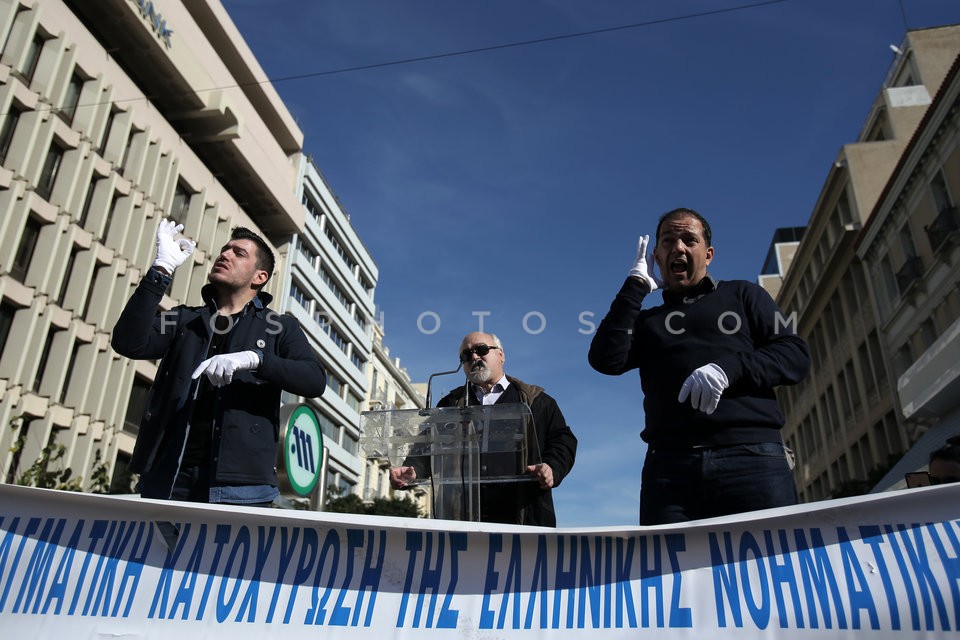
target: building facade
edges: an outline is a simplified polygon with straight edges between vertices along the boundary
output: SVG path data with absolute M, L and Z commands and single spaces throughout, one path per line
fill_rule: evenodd
M 374 350 L 374 294 L 378 273 L 375 263 L 354 229 L 336 197 L 313 162 L 307 157 L 302 164 L 299 197 L 306 218 L 303 232 L 295 235 L 280 249 L 285 258 L 282 310 L 297 318 L 325 367 L 328 387 L 321 398 L 305 400 L 285 394 L 284 402 L 308 402 L 319 415 L 327 455 L 326 487 L 342 494 L 358 492 L 363 470 L 359 449 L 359 431 L 360 413 L 368 395 L 368 377 Z
M 781 288 L 784 276 L 791 265 L 803 235 L 805 227 L 786 227 L 776 229 L 758 279 L 758 283 L 774 298 L 778 296 Z
M 809 343 L 812 360 L 812 374 L 798 386 L 781 388 L 778 393 L 785 415 L 784 439 L 797 451 L 797 481 L 802 500 L 809 501 L 865 491 L 923 433 L 917 424 L 905 421 L 897 397 L 897 373 L 887 348 L 888 322 L 875 312 L 876 273 L 868 269 L 855 244 L 890 180 L 896 178 L 904 154 L 960 48 L 960 26 L 949 26 L 909 32 L 856 141 L 843 146 L 832 165 L 803 235 L 781 284 L 777 300 L 788 315 L 795 316 L 799 334 Z
M 256 229 L 277 247 L 302 230 L 307 212 L 296 197 L 303 136 L 218 0 L 168 0 L 161 4 L 126 0 L 0 0 L 0 259 L 0 480 L 13 483 L 48 446 L 65 445 L 63 463 L 87 489 L 98 463 L 113 472 L 119 492 L 131 488 L 122 473 L 133 446 L 146 396 L 157 369 L 155 362 L 123 359 L 110 349 L 110 332 L 129 296 L 154 257 L 156 228 L 164 216 L 185 224 L 184 234 L 198 243 L 192 259 L 178 269 L 162 307 L 198 302 L 210 263 L 237 224 Z M 281 278 L 275 277 L 266 289 L 277 296 Z
M 960 56 L 956 57 L 946 80 L 940 88 L 877 203 L 858 242 L 857 256 L 865 264 L 876 302 L 874 307 L 881 345 L 891 359 L 891 373 L 895 381 L 898 410 L 908 434 L 919 436 L 911 451 L 876 487 L 880 490 L 905 487 L 904 473 L 921 469 L 927 464 L 930 452 L 942 446 L 949 437 L 960 434 L 960 250 L 960 217 L 957 206 L 960 195 Z

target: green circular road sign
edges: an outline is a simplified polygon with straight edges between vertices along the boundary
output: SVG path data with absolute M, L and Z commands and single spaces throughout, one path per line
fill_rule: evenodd
M 294 491 L 301 496 L 308 496 L 314 489 L 320 477 L 323 445 L 323 438 L 318 418 L 312 409 L 306 405 L 297 405 L 286 420 L 286 430 L 284 440 L 284 465 L 289 483 Z

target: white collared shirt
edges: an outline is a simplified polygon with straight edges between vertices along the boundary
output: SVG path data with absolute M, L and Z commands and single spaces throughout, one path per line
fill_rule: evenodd
M 479 386 L 475 385 L 471 385 L 476 399 L 480 401 L 482 405 L 494 405 L 506 389 L 510 383 L 504 374 L 493 386 L 488 394 Z

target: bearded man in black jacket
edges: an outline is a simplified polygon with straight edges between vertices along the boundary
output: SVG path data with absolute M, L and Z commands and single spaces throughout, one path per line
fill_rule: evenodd
M 640 523 L 646 525 L 678 522 L 795 504 L 798 498 L 792 472 L 792 453 L 784 446 L 780 433 L 784 420 L 774 395 L 774 386 L 799 383 L 810 370 L 808 346 L 796 334 L 795 321 L 785 318 L 766 290 L 748 281 L 717 281 L 706 272 L 715 254 L 709 223 L 695 210 L 683 208 L 664 213 L 658 224 L 652 256 L 647 255 L 648 236 L 641 236 L 635 263 L 593 338 L 588 357 L 592 367 L 602 374 L 617 375 L 638 368 L 644 397 L 645 427 L 641 434 L 648 446 L 642 473 Z M 663 287 L 663 305 L 641 309 L 645 296 Z M 662 282 L 653 271 L 654 260 L 662 276 Z
M 575 460 L 577 441 L 555 400 L 539 386 L 528 384 L 504 373 L 505 354 L 499 337 L 477 331 L 466 336 L 460 346 L 459 356 L 467 375 L 468 383 L 445 396 L 437 403 L 437 407 L 458 407 L 507 403 L 524 403 L 530 407 L 540 456 L 538 460 L 527 460 L 526 471 L 534 482 L 501 486 L 485 485 L 480 489 L 481 521 L 556 527 L 556 517 L 551 490 L 560 484 L 572 468 Z M 404 465 L 390 469 L 393 488 L 401 489 L 417 478 L 426 477 L 430 472 L 427 458 L 408 458 Z

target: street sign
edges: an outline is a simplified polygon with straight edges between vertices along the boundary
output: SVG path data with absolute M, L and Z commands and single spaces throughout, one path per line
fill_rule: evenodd
M 314 491 L 323 471 L 322 466 L 323 438 L 318 417 L 312 408 L 307 404 L 286 405 L 281 408 L 281 423 L 284 430 L 281 454 L 282 465 L 281 476 L 281 484 L 287 484 L 294 494 L 307 498 Z

